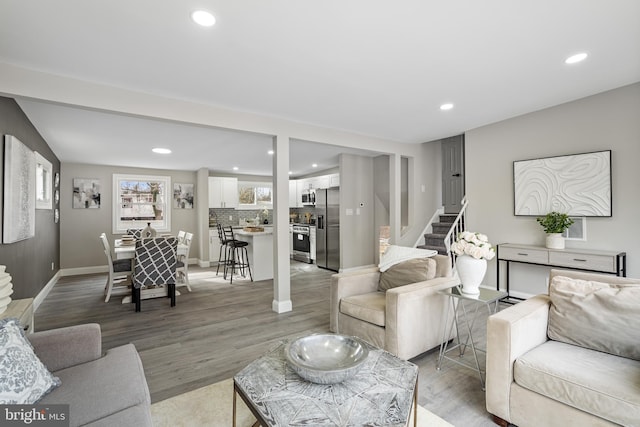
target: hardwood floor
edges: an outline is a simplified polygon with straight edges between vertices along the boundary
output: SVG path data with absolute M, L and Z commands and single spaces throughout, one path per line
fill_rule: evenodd
M 100 323 L 103 336 L 103 351 L 130 342 L 134 343 L 140 353 L 153 402 L 229 378 L 283 339 L 319 332 L 329 332 L 329 285 L 332 272 L 307 264 L 291 261 L 291 285 L 293 312 L 278 314 L 272 311 L 273 285 L 271 280 L 258 282 L 236 281 L 231 285 L 215 275 L 215 269 L 204 269 L 190 266 L 189 273 L 192 292 L 181 286 L 176 307 L 170 308 L 168 299 L 162 298 L 142 301 L 142 311 L 135 314 L 133 304 L 121 304 L 122 297 L 114 296 L 108 303 L 104 302 L 103 291 L 106 274 L 62 277 L 34 315 L 36 331 L 90 322 Z M 456 426 L 494 426 L 484 407 L 484 395 L 476 373 L 448 362 L 440 372 L 435 369 L 438 350 L 433 350 L 412 360 L 420 367 L 419 403 L 423 406 Z

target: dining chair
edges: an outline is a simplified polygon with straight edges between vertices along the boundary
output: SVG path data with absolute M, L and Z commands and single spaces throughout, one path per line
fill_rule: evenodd
M 185 232 L 184 239 L 182 243 L 187 246 L 186 253 L 178 257 L 176 270 L 177 278 L 180 279 L 182 284 L 187 287 L 188 291 L 191 292 L 188 276 L 188 265 L 190 249 L 193 237 L 193 233 Z
M 108 302 L 115 288 L 119 290 L 128 290 L 131 285 L 132 268 L 131 259 L 119 259 L 113 260 L 109 243 L 105 233 L 102 233 L 99 237 L 103 247 L 104 252 L 107 258 L 108 268 L 108 275 L 104 290 L 105 302 Z
M 179 244 L 184 243 L 184 239 L 185 239 L 186 232 L 182 230 L 179 230 L 177 235 L 178 243 Z
M 137 240 L 141 239 L 142 235 L 142 229 L 135 229 L 131 228 L 126 230 L 126 234 L 132 236 Z
M 175 306 L 176 302 L 176 267 L 177 259 L 176 255 L 177 245 L 177 238 L 173 237 L 166 238 L 153 238 L 137 240 L 135 251 L 135 262 L 132 291 L 132 299 L 135 304 L 135 312 L 141 311 L 141 288 L 154 285 L 167 287 L 167 295 L 171 300 L 171 307 Z
M 230 283 L 233 284 L 233 277 L 235 270 L 240 270 L 240 274 L 245 278 L 247 269 L 252 282 L 253 280 L 249 260 L 247 248 L 249 243 L 244 241 L 236 240 L 234 236 L 232 226 L 227 227 L 223 227 L 224 236 L 226 241 L 227 253 L 226 257 L 228 261 L 225 263 L 224 278 L 226 279 L 228 270 L 230 270 Z

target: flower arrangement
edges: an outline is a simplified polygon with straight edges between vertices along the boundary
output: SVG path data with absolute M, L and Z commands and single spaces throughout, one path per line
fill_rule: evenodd
M 495 256 L 495 251 L 491 244 L 488 241 L 488 237 L 483 234 L 474 232 L 464 231 L 458 234 L 456 242 L 452 243 L 451 250 L 455 255 L 468 255 L 474 258 L 489 260 Z

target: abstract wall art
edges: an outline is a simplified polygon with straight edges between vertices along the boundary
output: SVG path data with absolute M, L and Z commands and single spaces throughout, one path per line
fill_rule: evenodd
M 11 243 L 30 238 L 35 235 L 36 182 L 35 156 L 33 151 L 12 135 L 5 135 L 4 181 L 3 236 L 3 243 Z
M 594 217 L 612 217 L 611 150 L 528 160 L 514 161 L 514 215 L 531 216 L 538 216 L 553 211 L 569 214 L 571 216 Z
M 100 208 L 101 202 L 101 187 L 99 179 L 87 178 L 73 178 L 73 209 L 95 209 Z

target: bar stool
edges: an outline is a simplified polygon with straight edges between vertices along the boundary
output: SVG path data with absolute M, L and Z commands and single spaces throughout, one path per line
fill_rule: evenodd
M 228 260 L 227 255 L 228 249 L 227 240 L 222 226 L 218 222 L 217 226 L 219 241 L 220 241 L 219 256 L 216 272 L 216 277 L 219 273 L 219 268 L 222 262 L 224 266 L 224 276 L 226 280 L 226 271 Z
M 231 270 L 230 283 L 233 283 L 233 274 L 236 269 L 240 269 L 241 275 L 246 278 L 246 273 L 245 269 L 248 270 L 251 281 L 253 281 L 249 260 L 247 248 L 248 242 L 236 240 L 233 234 L 232 226 L 223 227 L 224 235 L 226 242 L 227 251 L 225 266 L 224 277 L 226 280 L 228 268 Z

